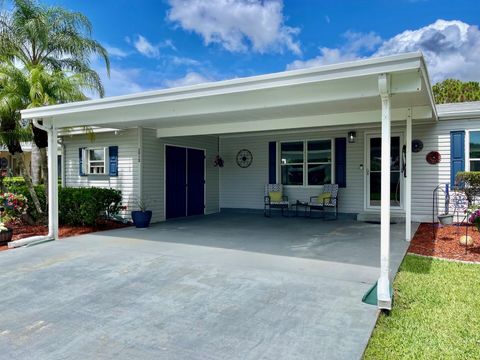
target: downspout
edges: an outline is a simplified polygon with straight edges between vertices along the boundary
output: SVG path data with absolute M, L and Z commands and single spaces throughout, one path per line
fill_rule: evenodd
M 48 216 L 49 220 L 48 227 L 48 234 L 44 235 L 29 237 L 24 239 L 13 241 L 8 244 L 9 249 L 47 241 L 58 239 L 58 174 L 57 145 L 58 147 L 57 138 L 57 129 L 52 126 L 46 126 L 39 123 L 37 119 L 33 119 L 33 125 L 38 128 L 47 132 L 48 136 L 48 169 L 49 173 L 48 180 L 48 193 L 49 197 L 48 208 Z

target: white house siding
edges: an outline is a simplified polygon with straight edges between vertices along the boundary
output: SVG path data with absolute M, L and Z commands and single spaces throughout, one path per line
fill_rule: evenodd
M 88 139 L 86 135 L 63 136 L 66 156 L 65 157 L 65 186 L 70 187 L 91 187 L 114 188 L 122 191 L 122 204 L 127 206 L 127 210 L 120 215 L 129 217 L 130 211 L 135 208 L 138 197 L 136 195 L 140 180 L 137 141 L 138 137 L 137 128 L 120 131 L 119 132 L 97 133 L 93 142 Z M 109 146 L 118 146 L 118 176 L 112 177 L 105 175 L 95 175 L 79 176 L 79 148 L 84 147 L 107 147 Z
M 412 154 L 412 215 L 414 220 L 419 221 L 432 221 L 432 194 L 435 187 L 440 184 L 450 183 L 450 132 L 457 130 L 476 130 L 480 129 L 480 120 L 469 120 L 441 120 L 436 123 L 412 126 L 413 139 L 419 139 L 423 141 L 424 147 L 421 152 Z M 430 165 L 425 161 L 426 154 L 431 151 L 438 151 L 441 155 L 441 162 L 436 165 Z M 466 143 L 469 138 L 465 138 Z M 439 204 L 442 206 L 443 202 Z
M 319 130 L 290 134 L 235 136 L 230 137 L 226 136 L 220 138 L 220 153 L 225 162 L 225 166 L 220 170 L 220 208 L 242 208 L 263 209 L 264 186 L 268 181 L 268 145 L 269 141 L 307 140 L 346 137 L 348 131 L 352 129 L 323 131 Z M 346 213 L 357 213 L 363 210 L 364 204 L 364 187 L 363 172 L 359 166 L 364 163 L 364 130 L 357 130 L 356 143 L 347 143 L 347 187 L 339 190 L 339 211 Z M 319 195 L 320 187 L 288 186 L 284 190 L 290 200 L 309 200 L 310 196 Z M 247 168 L 240 168 L 236 163 L 236 155 L 240 149 L 247 149 L 251 151 L 253 156 L 253 163 Z
M 219 211 L 219 175 L 218 168 L 213 166 L 214 157 L 218 154 L 218 136 L 197 136 L 162 138 L 156 138 L 156 130 L 144 129 L 142 141 L 143 157 L 143 178 L 142 191 L 143 195 L 153 212 L 153 221 L 162 221 L 165 219 L 164 204 L 164 153 L 165 145 L 174 145 L 202 149 L 206 150 L 206 206 L 205 213 L 208 214 L 214 213 Z

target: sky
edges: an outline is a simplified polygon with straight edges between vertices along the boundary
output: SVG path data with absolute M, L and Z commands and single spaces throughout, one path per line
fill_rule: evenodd
M 139 0 L 135 1 L 119 0 L 82 1 L 78 0 L 42 0 L 43 4 L 56 5 L 84 13 L 93 23 L 93 37 L 102 43 L 109 52 L 112 64 L 110 78 L 106 73 L 104 64 L 98 59 L 92 59 L 92 66 L 101 74 L 108 96 L 120 95 L 155 89 L 180 86 L 315 66 L 395 53 L 420 50 L 424 53 L 432 81 L 437 82 L 447 78 L 480 81 L 480 0 L 474 0 L 344 0 Z

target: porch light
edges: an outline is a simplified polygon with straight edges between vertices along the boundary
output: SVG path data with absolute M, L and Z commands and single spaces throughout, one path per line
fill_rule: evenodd
M 356 137 L 356 133 L 355 131 L 351 131 L 349 132 L 348 133 L 348 143 L 355 143 Z

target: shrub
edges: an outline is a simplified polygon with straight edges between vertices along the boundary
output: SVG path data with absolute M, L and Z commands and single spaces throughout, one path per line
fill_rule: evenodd
M 25 181 L 23 177 L 4 177 L 3 180 L 4 185 L 8 188 L 12 186 L 23 186 L 25 185 Z
M 121 191 L 113 189 L 95 188 L 97 187 L 85 188 L 64 188 L 60 187 L 58 195 L 59 201 L 59 220 L 60 224 L 71 225 L 86 225 L 88 226 L 95 225 L 100 218 L 106 214 L 113 215 L 117 215 L 120 209 L 120 205 L 122 200 Z M 35 220 L 39 220 L 40 217 L 31 202 L 31 198 L 27 186 L 8 186 L 10 192 L 24 195 L 30 203 L 28 210 L 28 214 Z M 47 209 L 45 193 L 45 185 L 39 185 L 34 188 L 40 200 L 43 213 L 47 213 Z
M 476 197 L 480 195 L 480 172 L 476 171 L 470 172 L 458 172 L 456 177 L 455 182 L 459 187 L 465 194 L 470 205 L 473 203 Z
M 107 214 L 112 215 L 118 214 L 122 197 L 120 191 L 113 189 L 93 188 L 59 188 L 59 219 L 60 223 L 70 225 L 95 225 L 98 219 Z

